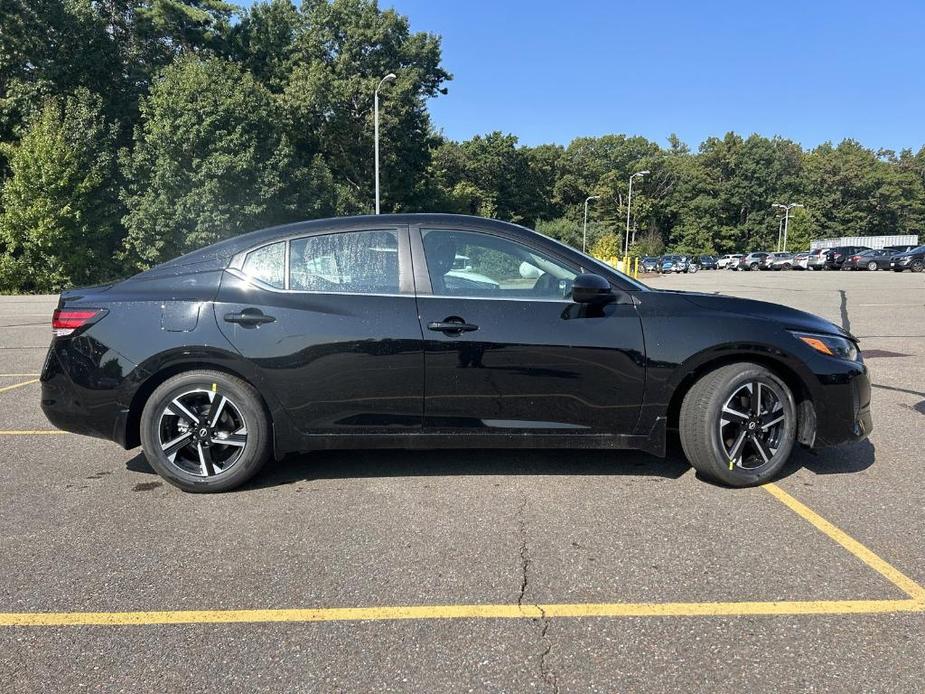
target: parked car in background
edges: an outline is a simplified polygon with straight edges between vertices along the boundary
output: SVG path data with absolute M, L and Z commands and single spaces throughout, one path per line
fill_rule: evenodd
M 644 273 L 657 272 L 660 261 L 659 257 L 646 256 L 641 259 L 640 265 Z
M 828 250 L 824 254 L 824 259 L 823 270 L 841 270 L 845 261 L 851 256 L 870 249 L 864 246 L 839 246 Z
M 807 265 L 810 253 L 811 252 L 806 251 L 795 254 L 793 260 L 791 269 L 796 270 L 803 270 L 807 269 Z
M 784 306 L 728 296 L 654 290 L 573 249 L 518 225 L 466 216 L 425 214 L 368 216 L 301 222 L 236 236 L 155 267 L 121 282 L 63 291 L 51 319 L 53 338 L 41 374 L 41 408 L 54 426 L 67 431 L 114 440 L 128 450 L 142 444 L 145 460 L 168 482 L 190 492 L 216 492 L 241 486 L 271 460 L 296 452 L 360 448 L 486 448 L 639 449 L 664 457 L 669 430 L 678 429 L 683 452 L 703 477 L 735 487 L 761 485 L 781 473 L 797 444 L 816 447 L 864 439 L 872 429 L 870 379 L 855 337 L 828 320 Z M 466 256 L 465 271 L 492 280 L 474 288 L 449 281 L 456 256 Z
M 884 249 L 871 249 L 850 256 L 843 264 L 843 269 L 856 270 L 864 270 L 873 271 L 881 269 L 890 269 L 892 258 L 895 254 L 891 251 Z
M 778 270 L 785 269 L 789 270 L 792 265 L 793 254 L 785 252 L 775 252 L 769 254 L 764 258 L 759 267 L 760 270 Z
M 717 260 L 717 267 L 721 269 L 734 269 L 738 262 L 743 256 L 742 254 L 726 254 Z
M 816 249 L 810 251 L 808 257 L 806 267 L 807 270 L 822 270 L 825 263 L 825 254 L 829 249 Z
M 895 245 L 893 246 L 884 246 L 883 250 L 888 250 L 894 255 L 908 252 L 913 250 L 918 246 L 910 245 Z
M 741 271 L 758 270 L 764 260 L 769 254 L 766 252 L 754 252 L 742 257 L 737 264 L 736 269 Z
M 906 270 L 910 270 L 913 272 L 922 272 L 925 267 L 925 246 L 920 246 L 910 251 L 893 256 L 891 260 L 891 266 L 894 271 L 900 272 Z
M 662 257 L 662 261 L 660 269 L 662 273 L 672 272 L 679 273 L 686 272 L 694 273 L 698 271 L 699 267 L 691 264 L 689 256 L 679 255 L 667 255 Z
M 695 258 L 695 264 L 699 266 L 699 269 L 706 270 L 716 270 L 718 267 L 716 258 L 710 255 L 703 255 Z

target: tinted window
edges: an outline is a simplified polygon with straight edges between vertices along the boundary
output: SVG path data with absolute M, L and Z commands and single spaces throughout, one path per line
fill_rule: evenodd
M 242 270 L 246 274 L 269 285 L 280 289 L 284 288 L 285 266 L 285 242 L 279 242 L 251 251 L 246 257 Z
M 564 299 L 569 297 L 576 273 L 561 263 L 524 245 L 496 236 L 475 232 L 448 230 L 424 230 L 423 235 L 424 250 L 434 294 L 441 295 L 479 297 L 526 297 Z
M 399 293 L 398 238 L 394 231 L 379 230 L 319 235 L 291 241 L 290 252 L 290 289 L 307 291 L 361 293 Z

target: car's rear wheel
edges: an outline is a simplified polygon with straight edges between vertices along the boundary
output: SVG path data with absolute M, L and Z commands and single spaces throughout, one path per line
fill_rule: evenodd
M 257 392 L 245 381 L 222 372 L 202 370 L 183 373 L 168 379 L 154 390 L 146 403 L 141 416 L 141 439 L 146 458 L 155 470 L 170 483 L 188 492 L 219 492 L 239 486 L 255 475 L 271 456 L 271 443 L 269 419 Z
M 709 479 L 737 487 L 758 485 L 770 480 L 781 470 L 792 450 L 796 436 L 796 407 L 792 392 L 784 382 L 768 369 L 758 364 L 745 362 L 724 366 L 705 375 L 693 385 L 682 403 L 679 424 L 682 447 L 689 461 L 698 472 Z
M 876 261 L 872 261 L 867 264 L 867 267 L 868 271 L 876 271 L 878 268 Z

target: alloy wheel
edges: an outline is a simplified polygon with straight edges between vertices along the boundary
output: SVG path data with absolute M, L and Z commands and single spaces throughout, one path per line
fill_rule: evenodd
M 239 460 L 247 443 L 247 425 L 239 407 L 225 395 L 213 389 L 197 388 L 183 393 L 173 398 L 164 408 L 159 419 L 158 430 L 159 444 L 164 455 L 170 463 L 184 473 L 204 477 L 209 477 L 224 473 Z
M 724 403 L 718 423 L 720 442 L 729 465 L 730 471 L 734 467 L 751 470 L 759 468 L 769 463 L 781 445 L 786 422 L 785 412 L 780 397 L 769 385 L 756 380 L 739 385 Z

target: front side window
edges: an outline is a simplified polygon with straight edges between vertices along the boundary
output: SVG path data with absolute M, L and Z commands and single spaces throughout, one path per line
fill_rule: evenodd
M 289 288 L 293 290 L 327 292 L 364 293 L 399 293 L 399 265 L 397 232 L 389 230 L 375 230 L 318 235 L 290 241 L 290 273 Z
M 246 275 L 278 289 L 284 289 L 285 265 L 285 241 L 259 248 L 247 254 L 242 270 Z
M 423 243 L 429 273 L 434 294 L 448 296 L 512 298 L 568 299 L 577 273 L 562 263 L 525 245 L 500 237 L 479 232 L 437 229 L 423 231 Z

